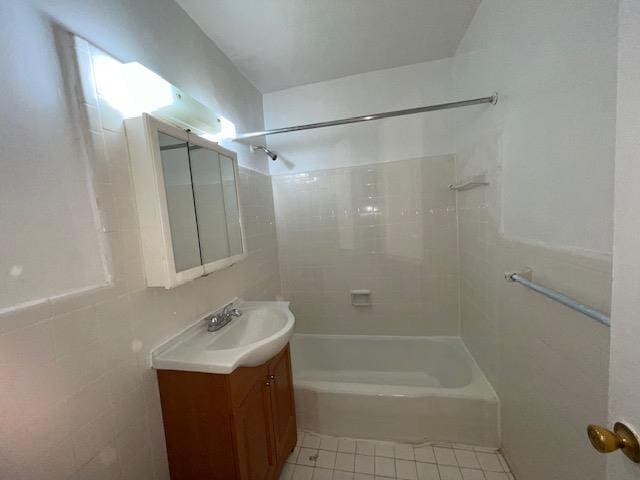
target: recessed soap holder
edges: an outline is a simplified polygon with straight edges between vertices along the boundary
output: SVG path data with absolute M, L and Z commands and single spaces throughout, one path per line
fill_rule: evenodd
M 351 290 L 351 302 L 353 306 L 371 306 L 371 294 L 370 290 Z

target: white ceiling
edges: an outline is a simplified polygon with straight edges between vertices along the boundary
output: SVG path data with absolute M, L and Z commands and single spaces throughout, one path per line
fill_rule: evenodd
M 453 55 L 481 0 L 177 0 L 182 7 L 252 83 L 263 93 L 354 74 L 445 58 Z

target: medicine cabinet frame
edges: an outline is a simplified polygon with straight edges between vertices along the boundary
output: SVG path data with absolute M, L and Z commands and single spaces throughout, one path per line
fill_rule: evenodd
M 162 287 L 169 289 L 230 266 L 246 258 L 247 251 L 239 197 L 239 169 L 235 152 L 228 150 L 213 142 L 182 129 L 161 121 L 148 114 L 125 120 L 126 131 L 131 159 L 141 242 L 147 285 L 151 287 Z M 201 260 L 199 265 L 179 271 L 176 266 L 165 180 L 159 138 L 159 133 L 184 141 L 188 150 L 193 145 L 215 152 L 219 155 L 218 161 L 222 162 L 222 156 L 231 159 L 234 177 L 235 193 L 242 253 L 236 254 L 207 263 L 202 263 L 202 247 L 195 195 L 193 201 L 199 255 Z M 220 227 L 225 229 L 228 243 L 229 239 L 228 221 L 225 208 L 225 224 Z M 195 186 L 189 159 L 192 191 Z

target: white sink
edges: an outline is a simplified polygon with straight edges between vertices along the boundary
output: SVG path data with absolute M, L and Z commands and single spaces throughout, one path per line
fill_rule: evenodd
M 152 353 L 152 365 L 155 369 L 166 370 L 177 370 L 227 374 L 241 366 L 256 366 L 262 364 L 277 354 L 287 343 L 292 335 L 295 319 L 289 308 L 289 302 L 265 301 L 261 302 L 236 302 L 233 306 L 242 310 L 242 316 L 235 318 L 227 325 L 215 333 L 208 332 L 206 322 L 201 321 L 194 325 L 156 349 Z

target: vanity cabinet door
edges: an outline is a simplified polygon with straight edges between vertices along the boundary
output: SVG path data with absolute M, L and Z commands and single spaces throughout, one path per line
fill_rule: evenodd
M 269 381 L 271 385 L 271 391 L 273 418 L 277 452 L 279 462 L 286 460 L 291 451 L 294 447 L 296 442 L 296 422 L 289 344 L 277 356 L 270 361 L 269 366 Z
M 240 476 L 241 480 L 272 480 L 276 466 L 276 455 L 273 434 L 271 395 L 271 387 L 265 379 L 260 378 L 253 386 L 242 403 L 234 413 L 236 443 Z

